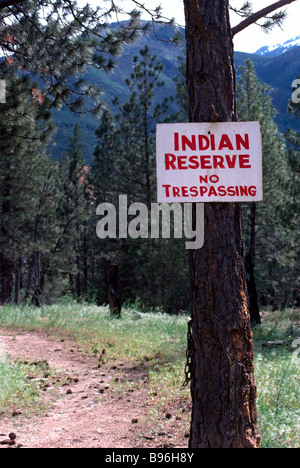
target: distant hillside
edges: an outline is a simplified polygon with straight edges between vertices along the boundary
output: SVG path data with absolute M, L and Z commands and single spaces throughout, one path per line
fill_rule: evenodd
M 90 68 L 87 72 L 85 77 L 87 81 L 100 87 L 103 91 L 103 102 L 111 105 L 112 100 L 116 95 L 122 100 L 126 98 L 128 92 L 124 81 L 130 74 L 134 56 L 138 54 L 140 49 L 147 44 L 153 54 L 157 55 L 159 59 L 164 65 L 164 71 L 162 77 L 166 85 L 164 90 L 157 97 L 157 101 L 165 96 L 166 89 L 169 95 L 174 94 L 175 88 L 173 80 L 177 73 L 178 57 L 184 55 L 183 49 L 168 42 L 172 31 L 170 27 L 166 25 L 157 27 L 156 36 L 153 31 L 141 37 L 137 43 L 130 46 L 126 46 L 120 58 L 118 59 L 113 73 L 109 74 Z M 296 45 L 284 50 L 283 54 L 273 56 L 268 54 L 259 55 L 236 52 L 235 57 L 236 69 L 250 58 L 254 63 L 258 77 L 261 81 L 272 87 L 271 93 L 275 107 L 278 111 L 277 121 L 280 131 L 284 132 L 289 126 L 300 131 L 300 122 L 290 117 L 287 111 L 288 101 L 291 96 L 291 85 L 300 73 L 300 47 Z M 90 114 L 79 116 L 73 114 L 64 108 L 61 112 L 54 112 L 54 119 L 58 127 L 58 131 L 55 139 L 56 145 L 53 149 L 53 157 L 58 158 L 62 151 L 66 150 L 68 142 L 67 138 L 71 133 L 75 123 L 79 121 L 82 127 L 84 141 L 86 146 L 86 160 L 90 164 L 96 142 L 95 137 L 95 130 L 99 122 L 95 117 Z M 182 35 L 184 38 L 184 32 L 182 28 Z

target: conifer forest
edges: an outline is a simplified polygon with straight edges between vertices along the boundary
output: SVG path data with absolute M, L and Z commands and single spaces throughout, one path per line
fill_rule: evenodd
M 82 320 L 79 310 L 107 310 L 110 317 L 115 316 L 116 329 L 110 337 L 110 322 L 99 324 L 108 334 L 99 338 L 106 350 L 121 339 L 121 324 L 124 319 L 124 335 L 132 320 L 132 341 L 142 320 L 174 321 L 186 320 L 182 332 L 187 384 L 191 383 L 191 425 L 181 435 L 191 449 L 211 447 L 255 448 L 261 445 L 261 436 L 268 446 L 278 445 L 268 433 L 267 416 L 257 422 L 253 373 L 253 333 L 258 370 L 260 365 L 257 349 L 284 349 L 296 340 L 300 321 L 294 320 L 286 336 L 263 336 L 264 321 L 275 318 L 282 325 L 288 314 L 300 311 L 300 45 L 274 57 L 233 51 L 232 38 L 253 23 L 273 34 L 284 22 L 294 1 L 268 2 L 269 6 L 255 13 L 250 1 L 184 0 L 186 30 L 164 14 L 161 7 L 137 1 L 14 0 L 0 2 L 0 336 L 13 309 L 16 328 L 26 328 L 26 310 L 49 323 L 53 320 L 46 310 L 56 310 L 58 304 L 74 304 L 74 322 Z M 144 209 L 150 213 L 157 201 L 156 128 L 159 123 L 230 122 L 261 122 L 263 169 L 263 202 L 205 204 L 204 247 L 198 251 L 187 251 L 185 237 L 177 235 L 176 208 L 172 205 L 167 234 L 153 236 L 137 215 Z M 168 352 L 143 344 L 153 362 L 152 375 Z M 228 29 L 229 13 L 240 19 L 238 26 Z M 116 225 L 102 221 L 111 208 Z M 121 224 L 121 210 L 130 208 L 125 214 L 129 226 Z M 136 353 L 129 351 L 130 332 L 124 345 L 133 360 Z M 165 411 L 165 420 L 172 421 L 172 410 Z M 147 440 L 156 440 L 148 426 Z M 269 406 L 259 403 L 258 415 Z M 100 362 L 108 359 L 104 348 Z M 162 375 L 153 382 L 152 394 L 158 382 Z M 92 341 L 94 330 L 85 335 Z M 0 338 L 0 385 L 1 381 L 1 342 Z M 291 433 L 287 446 L 293 446 Z M 181 361 L 183 381 L 185 364 Z

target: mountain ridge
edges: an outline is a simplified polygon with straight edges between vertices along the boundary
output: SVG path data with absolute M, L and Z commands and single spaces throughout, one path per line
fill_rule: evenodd
M 273 45 L 274 46 L 264 46 L 259 49 L 255 52 L 255 55 L 257 55 L 273 57 L 280 55 L 290 50 L 295 47 L 299 47 L 300 45 L 300 36 L 297 36 L 297 37 L 290 39 L 286 41 L 282 44 L 278 43 Z
M 169 25 L 157 25 L 156 33 L 152 30 L 141 36 L 137 42 L 131 45 L 126 45 L 121 56 L 117 59 L 113 74 L 108 74 L 92 68 L 88 69 L 85 76 L 86 81 L 99 86 L 103 90 L 102 100 L 106 105 L 111 106 L 113 98 L 117 96 L 124 101 L 128 96 L 128 90 L 125 84 L 125 79 L 130 75 L 133 59 L 146 44 L 149 46 L 151 53 L 156 55 L 165 67 L 162 74 L 162 79 L 165 83 L 165 90 L 157 96 L 158 100 L 164 98 L 167 91 L 170 96 L 175 93 L 174 77 L 177 75 L 178 57 L 184 57 L 184 44 L 179 47 L 172 43 L 167 42 L 173 30 Z M 258 78 L 261 82 L 267 84 L 271 89 L 270 93 L 278 113 L 276 119 L 279 129 L 283 133 L 290 127 L 300 132 L 300 121 L 293 118 L 288 114 L 288 102 L 292 94 L 292 83 L 300 73 L 300 47 L 296 45 L 291 47 L 283 53 L 278 55 L 262 54 L 253 54 L 235 51 L 235 66 L 238 77 L 238 69 L 248 58 L 253 61 Z M 75 123 L 79 122 L 82 128 L 83 138 L 86 148 L 86 157 L 87 163 L 91 162 L 96 142 L 95 131 L 100 121 L 90 114 L 78 116 L 73 114 L 65 108 L 58 112 L 54 111 L 54 120 L 58 127 L 55 143 L 52 153 L 55 159 L 59 158 L 60 154 L 68 148 L 68 137 L 71 133 Z M 185 30 L 182 28 L 182 36 Z

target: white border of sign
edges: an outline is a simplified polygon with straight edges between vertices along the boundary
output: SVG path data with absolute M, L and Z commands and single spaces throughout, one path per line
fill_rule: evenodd
M 157 151 L 157 177 L 158 203 L 217 202 L 257 202 L 263 200 L 262 140 L 261 133 L 261 127 L 259 122 L 230 122 L 226 123 L 199 123 L 159 124 L 156 131 Z

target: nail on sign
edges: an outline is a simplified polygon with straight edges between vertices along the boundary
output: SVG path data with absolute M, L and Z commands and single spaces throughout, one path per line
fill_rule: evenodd
M 157 167 L 158 203 L 181 202 L 252 202 L 263 201 L 262 146 L 261 128 L 259 122 L 231 122 L 229 123 L 200 123 L 178 124 L 158 124 L 157 129 Z

